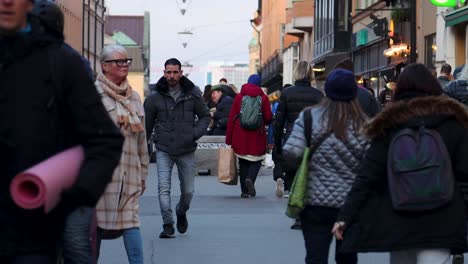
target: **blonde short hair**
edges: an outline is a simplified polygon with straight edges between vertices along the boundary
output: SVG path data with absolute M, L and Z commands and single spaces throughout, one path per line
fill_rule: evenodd
M 312 78 L 312 74 L 313 72 L 312 67 L 310 63 L 306 61 L 299 61 L 296 65 L 294 69 L 293 80 L 295 81 L 305 79 L 311 80 Z

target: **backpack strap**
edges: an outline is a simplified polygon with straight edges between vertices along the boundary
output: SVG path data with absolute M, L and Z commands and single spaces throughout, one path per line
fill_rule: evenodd
M 311 111 L 308 107 L 304 112 L 304 131 L 307 144 L 307 147 L 310 147 L 311 143 L 310 141 L 312 130 L 312 118 Z
M 304 111 L 304 131 L 306 139 L 307 145 L 309 148 L 311 145 L 311 141 L 310 143 L 312 131 L 312 119 L 311 108 L 306 108 Z M 331 131 L 328 131 L 319 138 L 317 142 L 313 147 L 310 152 L 312 157 L 314 153 L 331 134 L 332 134 Z

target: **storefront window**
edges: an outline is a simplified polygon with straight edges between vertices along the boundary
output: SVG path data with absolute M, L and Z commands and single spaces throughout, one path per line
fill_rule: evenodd
M 428 66 L 434 66 L 436 61 L 436 53 L 437 49 L 436 42 L 436 34 L 432 34 L 425 37 L 425 64 Z

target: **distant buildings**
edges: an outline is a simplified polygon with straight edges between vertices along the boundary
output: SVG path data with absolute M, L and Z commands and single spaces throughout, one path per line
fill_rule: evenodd
M 232 64 L 228 65 L 219 63 L 210 63 L 207 70 L 205 79 L 207 84 L 213 85 L 218 84 L 221 78 L 226 78 L 229 84 L 234 84 L 237 88 L 239 92 L 241 87 L 241 86 L 246 83 L 250 73 L 249 64 Z
M 80 1 L 76 0 L 54 0 L 63 11 L 65 19 L 65 41 L 89 60 L 94 71 L 97 72 L 101 69 L 97 58 L 104 44 L 104 36 L 105 10 L 105 0 L 84 0 Z
M 129 53 L 129 57 L 133 59 L 133 63 L 129 70 L 128 80 L 133 89 L 137 91 L 142 99 L 144 99 L 148 92 L 150 71 L 149 70 L 150 42 L 150 15 L 146 11 L 144 16 L 107 16 L 105 30 L 107 36 L 106 39 L 106 44 L 119 44 L 125 47 Z

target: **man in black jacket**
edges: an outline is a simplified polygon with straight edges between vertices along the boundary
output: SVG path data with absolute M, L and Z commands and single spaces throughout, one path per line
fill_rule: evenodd
M 33 1 L 29 0 L 0 1 L 0 121 L 0 159 L 3 165 L 0 182 L 0 263 L 35 263 L 46 264 L 55 263 L 57 258 L 56 249 L 62 231 L 66 216 L 80 206 L 94 206 L 106 187 L 119 160 L 123 141 L 122 136 L 109 117 L 101 102 L 100 98 L 79 57 L 65 51 L 62 46 L 63 41 L 45 35 L 43 25 L 33 17 L 27 15 L 32 9 Z M 73 186 L 62 194 L 60 203 L 48 214 L 44 214 L 44 209 L 26 210 L 15 205 L 9 194 L 9 186 L 14 176 L 57 153 L 76 145 L 83 145 L 85 157 L 77 179 Z
M 146 126 L 148 138 L 154 129 L 155 133 L 156 158 L 158 174 L 158 186 L 160 207 L 163 220 L 163 229 L 159 238 L 173 238 L 175 232 L 173 226 L 174 222 L 172 214 L 170 193 L 172 169 L 175 163 L 178 169 L 178 176 L 180 181 L 181 193 L 180 200 L 176 207 L 177 223 L 177 230 L 182 234 L 186 232 L 188 225 L 186 214 L 190 206 L 194 190 L 195 161 L 194 154 L 197 146 L 196 141 L 205 134 L 210 120 L 210 115 L 199 89 L 187 78 L 183 74 L 179 60 L 172 58 L 165 62 L 164 76 L 160 78 L 155 87 L 155 92 L 146 99 L 144 105 L 146 117 Z

